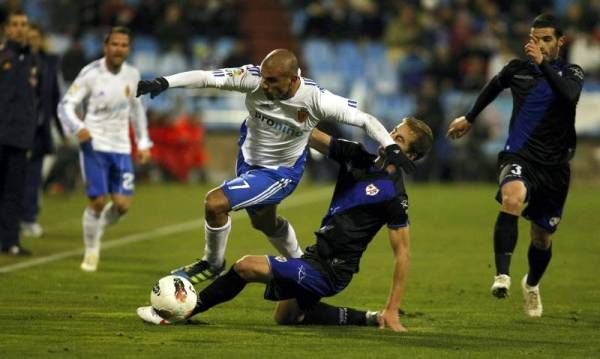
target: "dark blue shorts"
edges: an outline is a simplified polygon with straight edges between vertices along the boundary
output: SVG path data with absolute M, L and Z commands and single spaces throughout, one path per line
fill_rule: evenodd
M 299 258 L 287 258 L 279 256 L 267 256 L 273 275 L 272 281 L 268 283 L 264 295 L 264 299 L 277 301 L 296 298 L 301 308 L 307 308 L 318 301 L 323 297 L 327 297 L 332 296 L 338 293 L 346 287 L 348 283 L 335 286 L 325 273 L 317 269 L 315 265 L 305 259 Z
M 568 163 L 552 166 L 545 166 L 527 161 L 517 156 L 501 154 L 498 161 L 498 182 L 500 187 L 511 181 L 520 181 L 524 183 L 527 189 L 527 206 L 521 215 L 551 233 L 555 232 L 561 219 L 568 192 L 570 180 L 570 169 Z M 499 190 L 496 196 L 497 201 L 501 203 L 501 194 Z

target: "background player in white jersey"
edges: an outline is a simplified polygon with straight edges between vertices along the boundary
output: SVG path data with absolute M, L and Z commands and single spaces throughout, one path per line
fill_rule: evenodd
M 139 71 L 125 62 L 130 50 L 130 31 L 123 27 L 113 27 L 104 40 L 104 57 L 89 64 L 83 68 L 60 103 L 58 109 L 59 117 L 66 133 L 76 133 L 80 143 L 80 156 L 84 180 L 89 203 L 83 214 L 83 230 L 85 253 L 81 268 L 85 271 L 96 271 L 99 259 L 100 241 L 106 227 L 117 222 L 119 218 L 125 214 L 130 205 L 134 187 L 134 174 L 131 156 L 131 145 L 129 137 L 129 119 L 131 118 L 136 135 L 140 162 L 149 161 L 151 142 L 148 136 L 146 115 L 140 100 L 136 98 L 134 92 L 140 77 Z M 76 112 L 76 108 L 84 103 L 84 115 L 83 122 Z M 107 203 L 107 194 L 111 194 L 111 201 Z
M 372 116 L 358 110 L 355 101 L 338 96 L 321 88 L 312 80 L 300 77 L 300 72 L 296 56 L 290 50 L 278 49 L 268 54 L 259 66 L 247 65 L 237 68 L 230 68 L 213 71 L 193 71 L 142 81 L 138 84 L 137 96 L 150 93 L 152 98 L 170 87 L 210 87 L 247 93 L 245 103 L 249 113 L 241 127 L 240 146 L 237 162 L 237 177 L 212 190 L 206 195 L 205 208 L 205 254 L 202 260 L 173 272 L 188 277 L 195 283 L 218 276 L 225 267 L 224 253 L 231 228 L 231 221 L 228 213 L 232 210 L 246 209 L 250 217 L 253 227 L 263 232 L 278 251 L 284 256 L 296 258 L 302 255 L 294 230 L 284 218 L 276 216 L 276 208 L 278 203 L 293 192 L 303 173 L 307 152 L 307 143 L 313 129 L 322 120 L 332 120 L 364 128 L 369 136 L 385 147 L 390 162 L 396 166 L 414 166 L 403 154 L 380 122 Z

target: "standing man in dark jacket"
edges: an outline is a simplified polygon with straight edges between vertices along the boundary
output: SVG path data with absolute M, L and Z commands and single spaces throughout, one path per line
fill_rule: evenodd
M 38 75 L 37 61 L 32 55 L 27 45 L 28 17 L 22 12 L 10 12 L 7 17 L 4 28 L 7 41 L 3 45 L 0 51 L 0 237 L 2 253 L 10 255 L 30 255 L 29 251 L 21 247 L 19 241 L 19 215 L 22 202 L 25 182 L 25 173 L 27 162 L 27 151 L 31 148 L 34 134 L 36 117 L 35 104 L 37 95 L 35 89 L 37 85 Z
M 44 35 L 42 30 L 37 24 L 30 24 L 28 34 L 28 41 L 32 54 L 39 57 L 39 82 L 36 89 L 38 94 L 36 123 L 33 144 L 28 159 L 26 174 L 26 181 L 23 204 L 20 218 L 21 222 L 21 234 L 30 237 L 39 237 L 43 234 L 43 230 L 37 219 L 40 209 L 40 192 L 42 180 L 42 167 L 45 156 L 55 151 L 52 137 L 51 122 L 55 121 L 58 130 L 62 131 L 56 111 L 60 96 L 57 74 L 58 68 L 58 58 L 46 52 L 44 48 Z
M 520 214 L 531 222 L 531 242 L 528 253 L 529 270 L 521 282 L 525 303 L 525 313 L 532 317 L 540 317 L 542 313 L 542 304 L 539 291 L 539 283 L 550 261 L 552 254 L 551 236 L 556 230 L 561 219 L 570 181 L 569 161 L 573 157 L 576 143 L 575 122 L 576 107 L 582 88 L 584 77 L 583 71 L 578 65 L 566 63 L 559 58 L 560 50 L 564 42 L 562 28 L 554 15 L 544 14 L 534 18 L 529 39 L 523 48 L 528 59 L 516 59 L 509 62 L 483 89 L 472 108 L 465 116 L 455 119 L 450 125 L 448 132 L 449 138 L 459 138 L 468 132 L 477 115 L 506 88 L 510 88 L 513 98 L 513 109 L 507 142 L 498 159 L 498 176 L 499 190 L 497 196 L 501 209 L 496 221 L 494 232 L 494 243 L 496 274 L 491 290 L 494 297 L 503 298 L 508 296 L 511 281 L 509 271 L 511 257 L 516 245 L 518 233 L 518 219 Z

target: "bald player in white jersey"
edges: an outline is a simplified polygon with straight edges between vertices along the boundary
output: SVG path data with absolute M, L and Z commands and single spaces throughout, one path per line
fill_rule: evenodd
M 99 259 L 101 238 L 106 228 L 115 223 L 124 215 L 130 206 L 134 188 L 134 172 L 131 157 L 131 145 L 129 135 L 129 122 L 131 118 L 135 132 L 140 162 L 147 162 L 151 156 L 149 150 L 152 145 L 148 135 L 146 114 L 140 100 L 135 97 L 135 90 L 140 77 L 139 71 L 125 62 L 130 50 L 130 31 L 122 27 L 113 27 L 104 40 L 104 57 L 89 64 L 83 68 L 58 106 L 58 114 L 65 131 L 70 134 L 77 134 L 80 144 L 80 160 L 89 203 L 84 212 L 82 221 L 85 252 L 80 268 L 85 271 L 92 272 L 97 270 Z M 82 121 L 75 111 L 80 105 L 84 106 L 83 111 L 85 115 Z M 107 202 L 108 193 L 111 197 L 111 201 Z
M 312 80 L 301 77 L 296 56 L 290 50 L 278 49 L 268 54 L 259 66 L 249 65 L 212 71 L 191 71 L 139 82 L 137 96 L 150 93 L 152 98 L 168 88 L 176 87 L 205 88 L 209 87 L 246 93 L 245 105 L 249 113 L 241 127 L 240 146 L 237 162 L 237 177 L 208 192 L 205 202 L 205 254 L 201 260 L 171 272 L 188 277 L 193 283 L 216 278 L 225 268 L 224 254 L 231 227 L 231 220 L 228 214 L 231 210 L 247 209 L 253 227 L 263 232 L 278 251 L 286 257 L 297 258 L 303 255 L 290 222 L 276 215 L 277 204 L 292 193 L 302 176 L 306 161 L 308 141 L 312 131 L 321 120 L 331 120 L 363 128 L 369 136 L 382 145 L 396 168 L 413 166 L 411 161 L 407 160 L 381 123 L 372 116 L 357 109 L 357 102 L 336 95 L 320 87 Z

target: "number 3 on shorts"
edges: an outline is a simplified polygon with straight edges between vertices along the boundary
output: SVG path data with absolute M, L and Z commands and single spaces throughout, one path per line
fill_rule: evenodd
M 511 174 L 513 175 L 520 176 L 522 173 L 522 166 L 517 164 L 511 164 L 510 171 Z
M 129 172 L 125 172 L 127 173 L 123 173 L 123 180 L 122 185 L 123 189 L 130 191 L 132 191 L 134 188 L 134 174 Z

